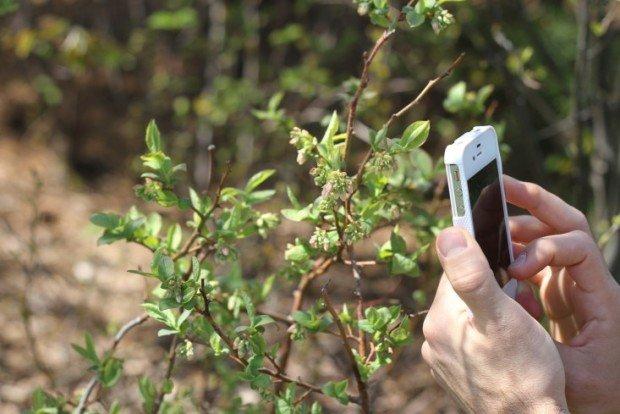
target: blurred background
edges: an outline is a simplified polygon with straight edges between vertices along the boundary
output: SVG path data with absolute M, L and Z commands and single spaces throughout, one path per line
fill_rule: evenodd
M 147 288 L 141 279 L 125 271 L 147 263 L 150 257 L 138 247 L 118 245 L 96 248 L 97 231 L 87 220 L 95 210 L 123 210 L 136 203 L 132 188 L 138 181 L 136 157 L 143 148 L 145 123 L 155 117 L 173 156 L 187 163 L 193 187 L 203 190 L 209 183 L 208 147 L 215 144 L 215 167 L 220 170 L 228 159 L 234 160 L 230 183 L 241 183 L 261 168 L 277 168 L 280 195 L 270 208 L 285 206 L 285 184 L 304 194 L 312 180 L 297 164 L 287 136 L 291 121 L 310 130 L 319 130 L 334 109 L 342 113 L 355 88 L 362 55 L 382 32 L 349 0 L 0 0 L 0 327 L 0 413 L 17 413 L 29 406 L 32 391 L 39 386 L 72 396 L 88 381 L 87 367 L 70 348 L 88 328 L 102 346 L 110 342 L 110 333 L 137 314 Z M 476 124 L 493 124 L 502 138 L 506 173 L 522 179 L 537 182 L 586 212 L 616 278 L 620 272 L 620 244 L 616 231 L 620 225 L 620 41 L 620 2 L 616 0 L 471 0 L 445 4 L 457 22 L 438 35 L 431 30 L 400 30 L 372 63 L 370 84 L 361 101 L 357 130 L 378 126 L 459 55 L 466 54 L 462 64 L 401 121 L 403 127 L 415 119 L 431 119 L 431 136 L 423 148 L 437 161 L 450 141 Z M 419 357 L 419 335 L 392 371 L 383 373 L 381 389 L 374 390 L 377 412 L 455 412 L 455 408 L 433 381 Z M 113 392 L 127 407 L 139 409 L 135 378 L 145 372 L 160 373 L 164 347 L 156 338 L 154 322 L 137 329 L 118 351 L 125 360 L 125 386 Z M 280 264 L 285 244 L 300 232 L 286 220 L 269 242 L 258 245 L 244 259 L 244 271 L 264 274 Z M 195 360 L 178 367 L 177 378 L 204 398 L 214 398 L 204 366 Z M 337 349 L 324 344 L 320 352 L 293 355 L 294 366 L 310 363 L 328 371 L 339 365 Z M 422 289 L 431 301 L 436 275 L 429 275 L 426 283 L 411 283 L 394 298 Z M 353 159 L 360 160 L 366 145 L 362 140 L 353 142 Z M 293 284 L 281 284 L 277 292 L 287 304 Z M 377 298 L 395 286 L 376 286 Z

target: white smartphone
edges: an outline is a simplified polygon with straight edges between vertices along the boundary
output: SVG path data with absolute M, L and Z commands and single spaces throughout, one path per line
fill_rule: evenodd
M 514 298 L 517 290 L 517 281 L 508 277 L 506 269 L 513 260 L 512 244 L 508 224 L 508 217 L 502 178 L 502 166 L 497 136 L 492 126 L 477 126 L 457 139 L 445 149 L 444 158 L 450 195 L 453 225 L 465 228 L 476 238 L 486 257 L 498 283 L 507 295 Z

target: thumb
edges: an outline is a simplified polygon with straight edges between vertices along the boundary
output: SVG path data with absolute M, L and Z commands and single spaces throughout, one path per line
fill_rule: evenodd
M 442 231 L 436 239 L 436 249 L 441 263 L 447 277 L 455 291 L 471 311 L 475 320 L 496 320 L 500 313 L 500 306 L 507 298 L 500 288 L 483 252 L 475 240 L 466 230 L 455 227 L 451 227 Z

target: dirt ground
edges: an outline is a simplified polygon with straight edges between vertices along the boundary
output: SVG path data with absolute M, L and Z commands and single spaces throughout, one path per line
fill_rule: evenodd
M 128 269 L 144 266 L 149 260 L 149 254 L 142 248 L 124 244 L 96 247 L 97 231 L 88 221 L 89 215 L 98 210 L 122 211 L 133 203 L 131 182 L 121 179 L 110 180 L 94 192 L 66 169 L 61 149 L 40 143 L 0 138 L 0 327 L 0 413 L 18 413 L 28 407 L 32 391 L 39 387 L 77 398 L 90 377 L 86 364 L 70 347 L 70 343 L 82 342 L 85 329 L 93 333 L 98 350 L 106 349 L 120 326 L 141 313 L 140 305 L 149 289 L 142 278 L 127 273 Z M 378 413 L 454 413 L 456 409 L 434 382 L 419 356 L 420 336 L 405 350 L 392 370 L 376 374 L 383 380 L 370 385 Z M 157 323 L 148 321 L 127 335 L 118 348 L 117 355 L 124 359 L 124 376 L 112 392 L 106 392 L 102 399 L 106 404 L 117 398 L 127 412 L 140 412 L 137 379 L 145 373 L 156 379 L 161 378 L 167 344 L 156 336 Z M 301 375 L 311 361 L 319 375 L 335 373 L 341 369 L 338 344 L 330 337 L 321 337 L 316 346 L 298 345 L 292 356 L 291 376 Z M 195 391 L 207 393 L 211 386 L 201 373 L 206 367 L 198 360 L 180 362 L 173 373 L 179 387 L 192 386 Z M 293 288 L 287 286 L 267 304 L 273 311 L 286 312 L 289 306 L 288 292 Z M 352 406 L 345 408 L 330 400 L 321 400 L 327 412 L 356 412 Z M 253 250 L 256 256 L 264 255 L 274 247 L 267 243 Z M 239 392 L 249 402 L 259 397 L 248 388 Z M 284 226 L 283 234 L 276 236 L 289 238 L 295 229 Z M 92 405 L 95 412 L 106 412 L 102 405 Z M 319 359 L 318 352 L 330 355 Z M 43 184 L 37 190 L 37 179 Z

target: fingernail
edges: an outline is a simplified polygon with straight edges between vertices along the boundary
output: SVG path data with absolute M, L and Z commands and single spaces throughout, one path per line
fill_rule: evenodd
M 456 228 L 451 228 L 441 232 L 438 237 L 437 242 L 437 247 L 439 251 L 444 257 L 448 257 L 456 254 L 463 250 L 465 250 L 467 246 L 467 242 L 462 233 L 462 231 Z
M 521 266 L 525 263 L 527 258 L 527 254 L 526 251 L 522 251 L 524 252 L 520 253 L 514 261 L 514 262 L 510 264 L 509 268 L 513 268 L 511 269 L 517 268 Z

